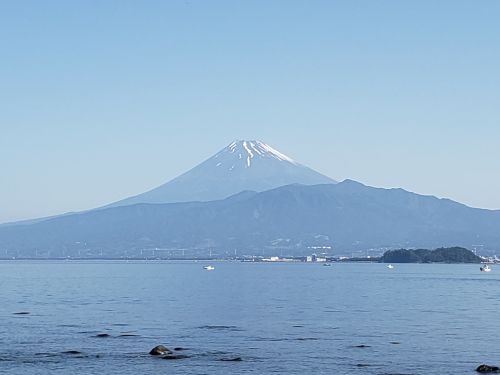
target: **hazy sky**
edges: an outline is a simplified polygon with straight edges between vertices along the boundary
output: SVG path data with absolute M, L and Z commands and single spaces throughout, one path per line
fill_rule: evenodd
M 476 207 L 500 209 L 500 1 L 421 1 L 330 1 L 234 1 L 86 1 L 13 1 L 0 1 L 0 222 L 93 208 L 153 188 L 194 166 L 235 139 L 260 139 L 295 159 L 338 180 L 349 178 L 374 186 L 401 187 L 419 193 L 448 197 Z

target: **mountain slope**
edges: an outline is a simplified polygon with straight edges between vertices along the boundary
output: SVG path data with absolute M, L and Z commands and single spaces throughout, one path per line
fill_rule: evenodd
M 142 203 L 166 203 L 196 201 L 206 201 L 222 199 L 245 190 L 263 191 L 285 185 L 296 183 L 307 185 L 334 183 L 337 182 L 297 162 L 266 144 L 259 141 L 235 141 L 207 160 L 187 172 L 152 190 L 111 204 L 107 207 L 112 207 Z
M 220 201 L 165 204 L 141 204 L 99 210 L 62 217 L 31 225 L 0 228 L 0 247 L 6 254 L 32 256 L 36 253 L 54 256 L 79 255 L 128 256 L 159 248 L 156 254 L 176 254 L 174 249 L 188 249 L 188 255 L 206 255 L 210 249 L 220 254 L 228 253 L 265 254 L 302 254 L 314 252 L 311 247 L 332 247 L 337 254 L 359 249 L 463 246 L 484 245 L 485 250 L 500 250 L 500 212 L 471 208 L 449 200 L 415 194 L 399 189 L 378 189 L 347 180 L 341 183 L 309 186 L 289 185 L 259 193 L 247 191 Z

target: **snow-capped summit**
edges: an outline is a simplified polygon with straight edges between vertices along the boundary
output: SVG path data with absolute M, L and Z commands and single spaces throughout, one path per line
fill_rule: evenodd
M 299 164 L 289 157 L 276 150 L 270 146 L 260 141 L 250 141 L 240 140 L 232 143 L 214 156 L 217 158 L 219 154 L 228 152 L 232 154 L 237 154 L 239 160 L 243 160 L 247 167 L 251 167 L 253 157 L 257 159 L 262 158 L 273 158 L 282 161 L 291 163 L 295 165 Z
M 193 201 L 206 201 L 222 199 L 245 190 L 262 191 L 285 185 L 296 183 L 307 185 L 324 184 L 336 184 L 336 181 L 301 164 L 265 143 L 257 140 L 236 140 L 211 157 L 194 168 L 166 183 L 148 192 L 113 203 L 109 206 L 121 206 L 139 203 L 167 203 Z

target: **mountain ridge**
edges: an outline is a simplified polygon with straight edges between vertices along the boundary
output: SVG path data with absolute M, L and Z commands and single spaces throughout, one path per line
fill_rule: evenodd
M 471 208 L 454 201 L 416 194 L 402 189 L 389 189 L 375 188 L 348 180 L 337 184 L 304 185 L 292 184 L 261 192 L 244 192 L 218 201 L 162 204 L 140 204 L 106 208 L 49 220 L 44 222 L 16 227 L 0 228 L 0 249 L 33 256 L 35 250 L 49 252 L 53 255 L 65 256 L 83 252 L 90 255 L 102 251 L 105 257 L 138 255 L 145 249 L 183 249 L 193 256 L 206 255 L 210 249 L 225 256 L 237 250 L 239 254 L 304 254 L 313 252 L 312 247 L 327 248 L 333 254 L 360 250 L 393 248 L 458 246 L 469 247 L 479 244 L 492 251 L 500 249 L 500 211 Z

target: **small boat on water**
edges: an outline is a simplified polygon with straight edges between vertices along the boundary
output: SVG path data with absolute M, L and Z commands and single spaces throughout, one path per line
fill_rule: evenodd
M 206 265 L 208 266 L 204 266 L 203 269 L 210 271 L 215 269 L 215 267 L 211 265 Z
M 481 268 L 480 266 L 480 271 L 485 272 L 489 272 L 491 271 L 491 267 L 487 264 L 483 265 Z
M 331 264 L 329 263 L 324 263 L 323 266 L 331 266 Z
M 395 267 L 391 264 L 390 263 L 387 267 L 387 268 L 392 269 Z

